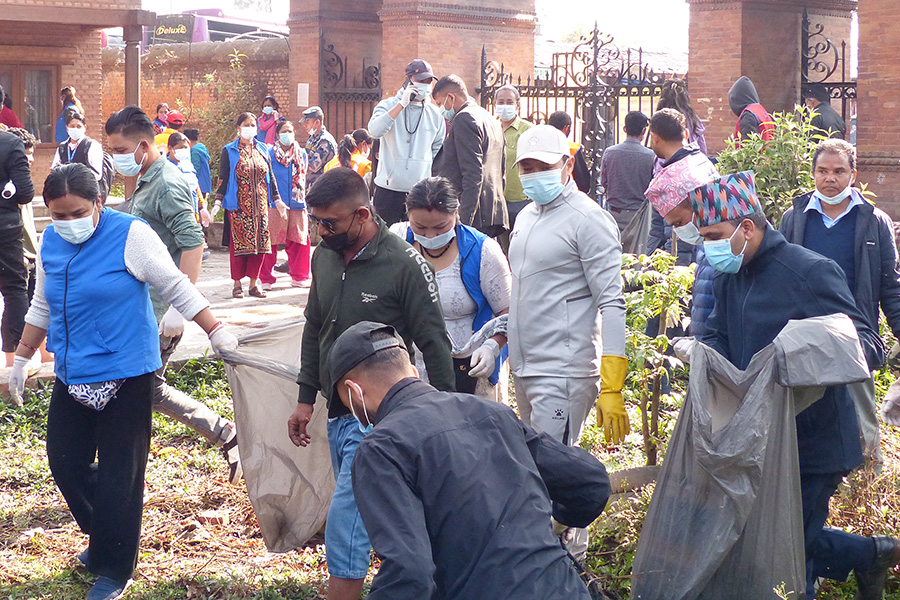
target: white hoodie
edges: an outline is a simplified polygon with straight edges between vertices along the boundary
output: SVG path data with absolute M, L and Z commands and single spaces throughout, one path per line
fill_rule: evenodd
M 375 185 L 382 188 L 400 192 L 408 192 L 416 183 L 432 175 L 432 161 L 440 150 L 446 136 L 446 122 L 437 106 L 428 101 L 422 102 L 414 101 L 401 111 L 396 121 L 387 113 L 399 103 L 404 89 L 401 89 L 395 96 L 379 102 L 375 108 L 368 124 L 369 133 L 375 138 L 381 139 Z

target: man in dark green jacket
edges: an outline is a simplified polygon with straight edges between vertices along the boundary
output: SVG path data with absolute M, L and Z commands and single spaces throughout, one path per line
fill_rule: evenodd
M 326 525 L 326 557 L 330 576 L 328 596 L 330 600 L 358 599 L 368 570 L 370 543 L 354 500 L 351 478 L 351 464 L 358 445 L 366 433 L 341 402 L 326 366 L 327 357 L 338 335 L 360 321 L 374 321 L 392 325 L 410 348 L 415 343 L 423 355 L 431 385 L 442 391 L 454 391 L 455 383 L 450 341 L 446 330 L 433 269 L 418 252 L 403 240 L 390 232 L 371 207 L 366 185 L 360 176 L 349 168 L 336 168 L 322 175 L 306 197 L 312 220 L 322 238 L 322 248 L 314 253 L 311 264 L 313 280 L 305 313 L 306 322 L 302 339 L 299 402 L 288 422 L 290 439 L 298 446 L 306 446 L 311 441 L 307 429 L 319 390 L 325 396 L 329 413 L 328 434 L 336 485 Z

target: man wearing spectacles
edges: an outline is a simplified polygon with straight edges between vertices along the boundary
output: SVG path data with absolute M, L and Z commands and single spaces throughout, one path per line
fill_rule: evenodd
M 337 337 L 351 326 L 364 320 L 390 324 L 403 339 L 407 348 L 414 342 L 422 353 L 431 385 L 442 391 L 455 391 L 455 383 L 450 340 L 445 326 L 434 272 L 430 264 L 409 244 L 389 231 L 384 221 L 374 214 L 364 180 L 351 169 L 340 167 L 324 173 L 306 197 L 311 224 L 321 236 L 323 249 L 317 249 L 312 258 L 312 284 L 305 312 L 306 321 L 302 339 L 298 405 L 288 422 L 290 438 L 295 445 L 305 447 L 312 441 L 307 429 L 319 391 L 325 396 L 329 416 L 327 428 L 336 485 L 326 524 L 326 556 L 329 573 L 328 600 L 358 600 L 368 570 L 371 545 L 357 508 L 353 493 L 350 469 L 358 444 L 367 433 L 340 400 L 326 366 L 326 360 Z

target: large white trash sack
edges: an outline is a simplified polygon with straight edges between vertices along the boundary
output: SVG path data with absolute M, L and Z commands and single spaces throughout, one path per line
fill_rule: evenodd
M 299 449 L 289 440 L 287 422 L 297 404 L 300 349 L 304 320 L 266 329 L 241 338 L 238 350 L 223 356 L 232 392 L 239 449 L 247 490 L 267 547 L 271 552 L 285 552 L 301 546 L 321 528 L 325 521 L 335 485 L 326 430 L 327 411 L 322 400 L 317 404 L 308 431 L 312 439 L 309 446 Z
M 691 340 L 679 341 L 676 352 L 691 363 L 687 397 L 675 427 L 639 540 L 632 573 L 632 599 L 658 600 L 775 598 L 774 589 L 782 586 L 795 600 L 805 598 L 804 543 L 795 416 L 823 395 L 825 386 L 862 381 L 870 377 L 853 324 L 844 314 L 789 322 L 772 344 L 757 352 L 744 372 L 707 346 Z

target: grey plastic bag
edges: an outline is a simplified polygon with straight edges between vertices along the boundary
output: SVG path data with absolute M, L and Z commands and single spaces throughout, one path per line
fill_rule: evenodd
M 623 248 L 623 253 L 627 253 L 640 255 L 645 253 L 650 232 L 652 215 L 652 209 L 649 201 L 644 200 L 641 206 L 626 226 L 621 235 L 621 241 Z
M 774 589 L 781 587 L 795 599 L 805 598 L 804 544 L 795 415 L 823 395 L 824 386 L 863 380 L 869 376 L 852 323 L 844 314 L 790 322 L 772 344 L 757 353 L 743 372 L 706 345 L 688 339 L 676 346 L 678 356 L 689 360 L 691 367 L 687 398 L 675 426 L 640 537 L 632 574 L 632 598 L 650 600 L 775 598 Z M 793 388 L 783 387 L 779 382 L 802 383 L 802 399 L 798 404 Z
M 224 355 L 226 370 L 233 397 L 236 427 L 245 482 L 267 548 L 273 552 L 285 552 L 301 546 L 321 528 L 325 521 L 335 485 L 326 430 L 327 411 L 320 402 L 308 427 L 312 442 L 305 448 L 296 448 L 288 437 L 287 421 L 297 404 L 298 386 L 296 382 L 299 369 L 303 320 L 259 331 L 241 338 L 238 350 Z

